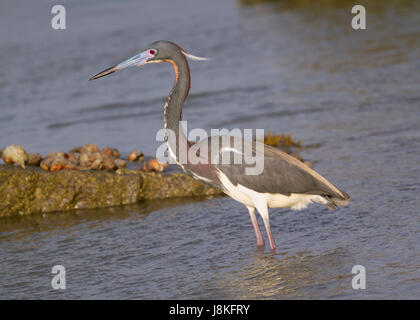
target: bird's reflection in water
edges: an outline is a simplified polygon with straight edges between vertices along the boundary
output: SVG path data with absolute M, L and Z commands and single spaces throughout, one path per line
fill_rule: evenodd
M 351 270 L 352 265 L 347 251 L 341 248 L 338 248 L 333 250 L 324 252 L 320 254 L 313 254 L 309 252 L 302 252 L 291 255 L 284 254 L 268 254 L 261 251 L 256 252 L 255 256 L 243 264 L 240 269 L 225 275 L 223 279 L 219 282 L 220 290 L 224 292 L 230 299 L 255 299 L 255 297 L 262 299 L 303 298 L 307 299 L 315 296 L 319 296 L 320 289 L 324 290 L 325 297 L 337 298 L 339 293 L 343 293 L 343 288 L 351 290 L 350 284 Z M 318 293 L 318 295 L 312 295 L 313 291 Z

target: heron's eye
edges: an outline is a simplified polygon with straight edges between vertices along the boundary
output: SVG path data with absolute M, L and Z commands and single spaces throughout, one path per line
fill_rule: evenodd
M 150 51 L 149 49 L 149 53 L 152 55 L 155 55 L 156 51 L 157 50 L 152 49 Z

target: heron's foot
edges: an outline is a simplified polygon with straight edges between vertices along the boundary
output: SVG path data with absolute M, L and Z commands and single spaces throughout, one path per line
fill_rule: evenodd
M 261 237 L 260 239 L 257 239 L 257 248 L 263 248 L 265 245 L 264 241 Z
M 272 251 L 274 252 L 276 249 L 276 245 L 274 239 L 270 233 L 269 237 L 269 241 L 271 250 Z

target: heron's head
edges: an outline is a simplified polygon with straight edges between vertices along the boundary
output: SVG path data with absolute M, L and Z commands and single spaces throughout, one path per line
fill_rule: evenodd
M 151 63 L 170 62 L 174 60 L 177 56 L 184 56 L 187 58 L 194 60 L 207 60 L 207 58 L 197 57 L 190 54 L 186 52 L 180 47 L 172 42 L 166 41 L 161 40 L 153 43 L 146 48 L 138 54 L 132 57 L 97 74 L 88 80 L 94 80 L 130 66 L 141 66 L 145 64 Z

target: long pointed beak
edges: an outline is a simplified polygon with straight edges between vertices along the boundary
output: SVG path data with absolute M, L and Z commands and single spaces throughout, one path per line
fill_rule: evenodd
M 106 69 L 92 77 L 88 80 L 94 80 L 110 74 L 130 66 L 139 66 L 143 65 L 147 63 L 149 59 L 153 57 L 148 51 L 145 51 L 130 58 L 116 65 Z

